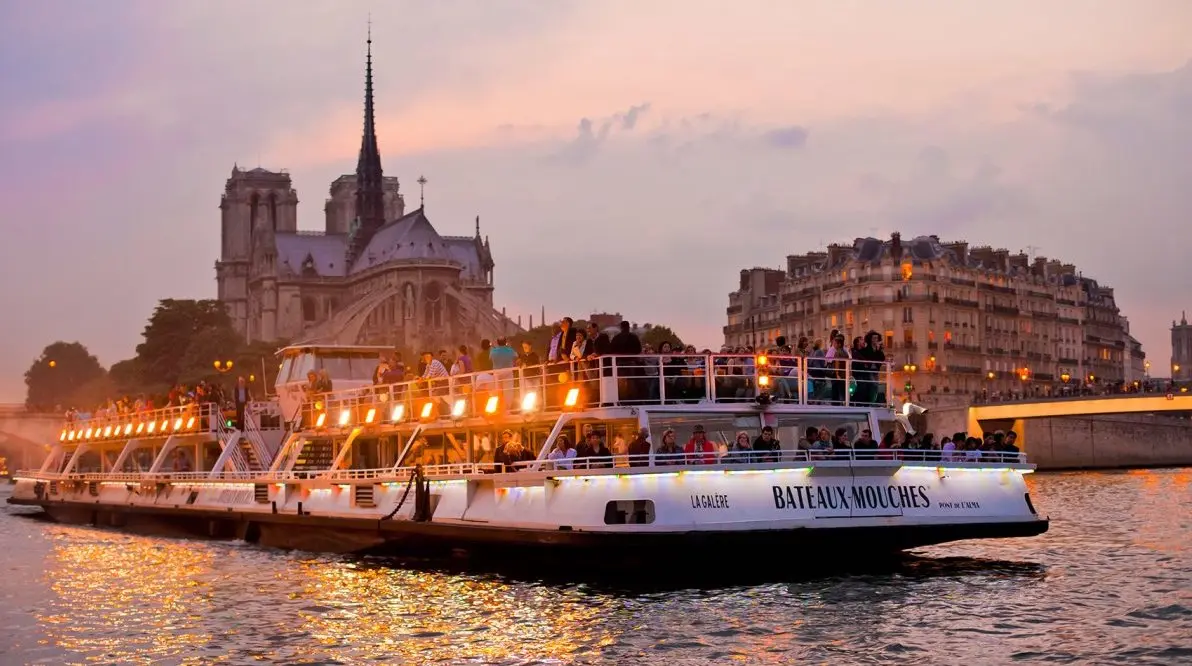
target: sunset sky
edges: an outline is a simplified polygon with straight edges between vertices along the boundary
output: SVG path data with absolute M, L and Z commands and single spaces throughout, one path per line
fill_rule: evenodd
M 913 1 L 502 0 L 103 2 L 38 1 L 0 3 L 0 263 L 4 270 L 0 403 L 24 400 L 23 373 L 45 345 L 59 339 L 84 343 L 107 365 L 132 356 L 147 317 L 159 298 L 214 298 L 220 194 L 233 165 L 290 170 L 299 196 L 299 227 L 321 230 L 326 189 L 336 176 L 353 171 L 360 141 L 365 28 L 371 12 L 380 144 L 385 173 L 401 178 L 408 205 L 417 206 L 419 174 L 427 176 L 426 213 L 442 234 L 470 234 L 477 214 L 496 255 L 496 302 L 513 314 L 582 315 L 617 310 L 633 321 L 665 323 L 701 347 L 721 344 L 727 298 L 743 266 L 782 266 L 785 256 L 866 235 L 936 235 L 1059 257 L 1115 290 L 1158 376 L 1168 363 L 1170 321 L 1192 305 L 1192 232 L 1192 1 Z

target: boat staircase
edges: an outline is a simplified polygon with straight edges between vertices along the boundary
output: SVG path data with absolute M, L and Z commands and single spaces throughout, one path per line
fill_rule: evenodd
M 333 441 L 329 439 L 307 440 L 299 452 L 291 471 L 300 472 L 326 471 L 331 468 L 336 458 Z

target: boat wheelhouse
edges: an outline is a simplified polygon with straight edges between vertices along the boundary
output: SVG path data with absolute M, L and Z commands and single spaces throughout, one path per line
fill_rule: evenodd
M 179 529 L 291 548 L 346 552 L 557 550 L 627 559 L 662 550 L 816 547 L 851 552 L 894 551 L 960 539 L 1035 535 L 1048 527 L 1032 505 L 1022 476 L 1034 470 L 1021 454 L 988 454 L 977 460 L 947 458 L 938 452 L 854 447 L 858 434 L 894 428 L 888 368 L 860 361 L 838 361 L 827 371 L 804 357 L 713 355 L 619 356 L 374 385 L 362 382 L 319 394 L 306 385 L 299 409 L 289 414 L 274 401 L 251 406 L 241 425 L 210 404 L 68 423 L 40 470 L 20 472 L 11 502 L 42 506 L 56 520 Z M 277 387 L 289 389 L 306 369 L 305 361 L 284 361 Z M 835 444 L 799 444 L 808 428 L 834 433 Z M 272 429 L 260 415 L 272 410 L 287 415 Z M 377 350 L 352 348 L 347 365 Z M 334 348 L 318 348 L 313 357 L 333 356 Z

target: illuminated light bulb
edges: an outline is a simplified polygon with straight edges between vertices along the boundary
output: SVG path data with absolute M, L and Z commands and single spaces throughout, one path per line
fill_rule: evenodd
M 343 409 L 340 414 L 338 423 L 341 427 L 348 425 L 351 415 L 351 411 L 348 409 Z
M 398 404 L 393 407 L 391 414 L 391 421 L 395 422 L 399 422 L 403 420 L 404 414 L 404 404 Z
M 525 394 L 522 399 L 521 406 L 523 412 L 527 412 L 534 411 L 538 404 L 538 398 L 536 392 L 531 391 Z
M 325 423 L 326 419 L 326 412 L 320 412 L 316 418 L 315 427 L 323 427 Z
M 366 412 L 365 423 L 369 424 L 373 423 L 376 413 L 376 408 L 371 408 Z
M 579 389 L 575 387 L 571 387 L 567 392 L 564 402 L 564 407 L 575 407 L 578 401 L 579 393 Z
M 420 414 L 421 419 L 428 419 L 432 418 L 434 406 L 434 402 L 429 401 L 423 404 Z
M 499 406 L 499 397 L 494 395 L 487 398 L 484 410 L 486 414 L 494 414 L 497 410 Z
M 466 411 L 467 404 L 465 399 L 457 399 L 454 403 L 452 409 L 452 416 L 455 418 L 460 418 Z

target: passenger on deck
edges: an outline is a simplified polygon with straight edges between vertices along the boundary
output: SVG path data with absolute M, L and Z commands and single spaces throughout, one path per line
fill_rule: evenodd
M 706 432 L 703 425 L 695 425 L 692 437 L 684 447 L 684 451 L 689 464 L 714 464 L 716 461 L 716 448 L 714 444 L 706 438 Z
M 750 463 L 755 461 L 755 455 L 750 440 L 749 434 L 743 430 L 737 433 L 735 440 L 726 457 L 726 462 L 737 463 Z
M 630 457 L 630 466 L 647 466 L 651 445 L 649 439 L 649 430 L 643 427 L 634 437 L 628 445 L 628 453 Z
M 752 445 L 754 452 L 754 461 L 759 462 L 775 462 L 779 461 L 781 454 L 781 447 L 780 443 L 776 437 L 772 426 L 767 425 L 762 428 L 760 435 L 754 441 Z
M 684 457 L 682 449 L 677 446 L 677 437 L 675 431 L 669 428 L 663 431 L 662 441 L 655 454 L 654 459 L 656 465 L 680 465 L 684 464 Z
M 606 445 L 599 432 L 594 429 L 586 433 L 585 440 L 577 448 L 575 454 L 579 468 L 612 468 L 612 453 Z
M 555 446 L 548 455 L 548 459 L 554 463 L 555 469 L 569 470 L 573 469 L 573 462 L 577 454 L 576 449 L 572 447 L 569 439 L 566 434 L 561 434 L 556 438 Z
M 818 431 L 816 441 L 811 443 L 812 459 L 821 460 L 830 458 L 833 452 L 831 443 L 832 436 L 829 430 L 825 427 L 821 427 Z
M 500 433 L 500 442 L 494 457 L 494 461 L 503 466 L 503 471 L 510 472 L 516 470 L 515 465 L 520 462 L 525 462 L 534 460 L 536 456 L 517 439 L 513 435 L 512 431 L 507 429 Z

